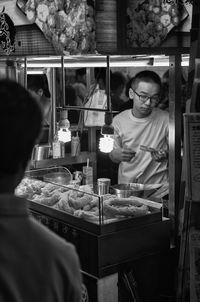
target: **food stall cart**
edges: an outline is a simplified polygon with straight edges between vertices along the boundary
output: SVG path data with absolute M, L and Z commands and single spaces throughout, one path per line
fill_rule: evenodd
M 88 300 L 82 301 L 96 301 L 100 302 L 113 301 L 123 301 L 123 296 L 118 285 L 122 273 L 124 276 L 124 270 L 130 268 L 131 263 L 139 259 L 145 259 L 149 256 L 153 256 L 158 257 L 170 249 L 170 222 L 168 218 L 162 217 L 161 204 L 132 195 L 128 198 L 118 198 L 115 194 L 99 195 L 95 193 L 95 189 L 91 190 L 90 186 L 65 185 L 59 184 L 60 180 L 58 177 L 52 180 L 51 176 L 62 172 L 65 176 L 65 180 L 70 180 L 70 173 L 67 169 L 60 167 L 53 168 L 39 169 L 27 171 L 25 177 L 16 190 L 15 194 L 28 198 L 29 209 L 32 216 L 63 238 L 71 242 L 75 245 L 80 258 L 84 283 L 84 293 L 88 295 Z M 157 290 L 158 285 L 154 284 L 149 293 L 149 299 L 155 299 L 155 287 Z M 155 273 L 151 272 L 153 279 Z M 130 281 L 130 286 L 134 285 Z M 140 287 L 140 279 L 138 283 Z
M 147 267 L 154 257 L 154 267 L 159 263 L 167 262 L 166 254 L 170 249 L 171 221 L 167 218 L 163 217 L 161 212 L 155 213 L 146 217 L 130 218 L 123 221 L 117 221 L 107 224 L 96 224 L 78 217 L 76 217 L 34 202 L 30 200 L 29 203 L 30 212 L 33 216 L 55 232 L 61 236 L 75 244 L 79 255 L 82 267 L 84 279 L 84 292 L 89 296 L 89 300 L 100 302 L 106 301 L 123 301 L 124 295 L 123 290 L 127 291 L 124 280 L 126 271 L 130 274 L 130 269 L 137 266 L 136 276 L 138 271 L 144 272 L 145 268 L 142 265 L 142 261 Z M 33 160 L 30 167 L 35 171 L 36 170 L 58 166 L 68 167 L 74 164 L 80 164 L 84 165 L 89 157 L 91 163 L 95 165 L 97 160 L 95 131 L 92 128 L 88 130 L 91 134 L 91 139 L 89 143 L 93 142 L 87 151 L 81 152 L 79 156 L 73 157 L 69 154 L 65 154 L 65 158 L 53 159 L 51 158 L 37 161 Z M 29 67 L 29 63 L 32 63 L 31 68 L 35 65 L 39 64 L 41 69 L 43 63 L 45 68 L 47 63 L 52 66 L 54 62 L 58 62 L 61 69 L 62 67 L 62 62 L 77 64 L 77 58 L 79 62 L 86 60 L 88 65 L 91 59 L 93 65 L 101 63 L 106 67 L 106 56 L 98 56 L 94 57 L 82 56 L 80 58 L 74 57 L 53 57 L 46 58 L 48 59 L 35 57 L 21 58 L 18 60 L 17 66 L 21 72 L 17 72 L 19 80 L 24 81 L 25 69 Z M 154 271 L 151 266 L 147 271 L 153 275 L 151 279 L 153 283 L 145 284 L 144 280 L 144 276 L 138 276 L 138 287 L 146 288 L 142 294 L 148 293 L 148 297 L 154 299 L 158 286 L 153 280 L 157 280 L 165 273 Z M 136 65 L 137 59 L 130 60 L 130 56 L 110 56 L 110 64 L 123 61 L 123 64 Z M 52 67 L 50 73 L 53 80 L 55 75 Z M 174 145 L 170 144 L 171 152 L 174 150 Z M 171 132 L 172 138 L 175 128 L 171 127 L 173 131 Z M 174 199 L 172 199 L 172 206 L 174 203 Z M 132 284 L 131 277 L 129 283 Z
M 96 11 L 97 23 L 97 45 L 101 55 L 95 56 L 85 55 L 77 56 L 55 56 L 53 47 L 46 42 L 41 44 L 43 47 L 42 51 L 35 50 L 34 42 L 38 37 L 34 23 L 27 26 L 34 37 L 30 43 L 34 48 L 34 52 L 29 51 L 28 43 L 21 43 L 23 35 L 19 27 L 15 56 L 22 55 L 20 60 L 13 57 L 17 67 L 12 75 L 22 82 L 26 82 L 26 72 L 32 63 L 40 67 L 47 62 L 51 67 L 59 61 L 59 68 L 63 69 L 66 62 L 66 67 L 71 68 L 70 62 L 74 67 L 79 67 L 84 62 L 91 63 L 93 67 L 103 60 L 106 68 L 104 55 L 109 55 L 111 60 L 113 54 L 113 62 L 119 61 L 120 65 L 124 55 L 129 55 L 128 64 L 134 68 L 138 59 L 155 59 L 157 55 L 167 57 L 170 77 L 169 98 L 170 127 L 169 144 L 170 151 L 169 162 L 169 201 L 168 206 L 170 220 L 163 217 L 159 211 L 146 217 L 129 218 L 121 221 L 115 221 L 108 224 L 102 223 L 101 217 L 98 224 L 89 221 L 29 200 L 30 211 L 33 216 L 61 236 L 74 243 L 78 251 L 81 261 L 84 279 L 84 283 L 88 289 L 89 301 L 100 301 L 123 301 L 123 295 L 118 289 L 123 272 L 133 264 L 137 260 L 150 255 L 157 255 L 169 250 L 170 246 L 171 225 L 173 232 L 176 228 L 177 211 L 176 203 L 179 197 L 181 162 L 181 125 L 180 121 L 181 117 L 180 104 L 181 66 L 183 55 L 189 53 L 189 33 L 184 40 L 180 38 L 179 31 L 172 35 L 168 32 L 168 40 L 163 41 L 162 47 L 157 44 L 152 47 L 148 44 L 135 46 L 138 41 L 131 36 L 129 45 L 126 38 L 127 26 L 125 25 L 127 4 L 129 6 L 132 1 L 97 1 Z M 95 181 L 97 176 L 96 165 L 97 157 L 95 132 L 93 128 L 89 129 L 88 150 L 80 153 L 79 157 L 72 157 L 67 153 L 64 158 L 56 159 L 47 159 L 31 162 L 31 168 L 36 169 L 81 164 L 85 164 L 88 158 L 93 166 Z M 54 83 L 55 77 L 54 67 L 50 69 L 51 82 Z M 52 84 L 53 89 L 52 94 L 55 102 L 55 88 Z M 2 58 L 3 62 L 8 62 L 7 58 Z M 110 9 L 110 14 L 103 14 Z M 27 1 L 16 1 L 22 4 Z M 97 196 L 100 205 L 101 197 Z M 107 19 L 103 27 L 104 17 Z M 143 11 L 147 13 L 145 5 Z M 99 205 L 99 212 L 103 209 Z M 43 56 L 48 53 L 47 59 Z M 38 36 L 42 36 L 41 30 Z M 33 59 L 32 55 L 38 56 Z M 47 66 L 42 70 L 46 70 Z

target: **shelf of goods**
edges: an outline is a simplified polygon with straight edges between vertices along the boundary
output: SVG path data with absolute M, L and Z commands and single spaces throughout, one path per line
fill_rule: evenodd
M 97 153 L 93 152 L 82 151 L 79 156 L 72 156 L 69 154 L 65 154 L 65 157 L 56 159 L 51 158 L 42 160 L 32 160 L 30 164 L 30 167 L 34 169 L 46 168 L 48 167 L 57 166 L 61 166 L 77 164 L 82 164 L 87 162 L 87 159 L 89 159 L 92 164 L 96 159 L 96 154 Z
M 95 184 L 93 190 L 89 185 L 81 186 L 74 185 L 69 183 L 70 176 L 67 185 L 47 181 L 50 173 L 58 171 L 58 168 L 52 168 L 40 169 L 27 171 L 25 177 L 17 188 L 15 193 L 19 196 L 25 196 L 28 200 L 28 205 L 31 215 L 43 224 L 65 239 L 71 242 L 75 245 L 80 258 L 81 265 L 85 279 L 89 278 L 97 281 L 117 274 L 120 265 L 127 263 L 139 257 L 154 253 L 158 253 L 169 249 L 169 219 L 162 219 L 161 205 L 154 202 L 133 196 L 127 199 L 121 200 L 114 195 L 110 194 L 102 196 L 95 194 Z M 61 166 L 59 172 L 67 172 L 66 176 L 69 176 L 69 171 Z

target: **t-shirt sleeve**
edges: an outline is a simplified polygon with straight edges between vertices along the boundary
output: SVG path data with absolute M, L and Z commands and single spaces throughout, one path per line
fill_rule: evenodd
M 114 118 L 113 121 L 112 126 L 113 124 L 114 130 L 114 149 L 121 148 L 122 148 L 122 142 L 120 132 L 120 125 L 118 119 Z

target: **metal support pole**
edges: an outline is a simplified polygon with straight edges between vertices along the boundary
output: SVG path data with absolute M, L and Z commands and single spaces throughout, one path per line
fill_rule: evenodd
M 24 87 L 27 88 L 27 57 L 24 57 Z
M 177 230 L 178 217 L 177 208 L 179 201 L 180 186 L 181 174 L 181 138 L 181 122 L 182 118 L 181 107 L 181 54 L 174 56 L 170 56 L 169 79 L 169 201 L 168 205 L 169 217 L 172 223 L 173 233 L 176 234 Z
M 52 135 L 51 140 L 52 141 L 56 131 L 56 71 L 54 67 L 51 74 L 51 76 L 52 82 L 51 80 L 52 86 L 52 133 L 51 131 Z
M 66 98 L 65 93 L 65 71 L 64 60 L 64 56 L 62 56 L 61 59 L 62 76 L 62 93 L 63 95 L 62 102 L 61 106 L 64 107 L 65 105 L 65 96 Z

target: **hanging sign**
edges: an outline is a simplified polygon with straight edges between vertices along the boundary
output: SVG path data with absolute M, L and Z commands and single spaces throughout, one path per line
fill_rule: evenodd
M 9 16 L 4 12 L 6 8 L 2 8 L 4 9 L 0 12 L 0 45 L 3 50 L 7 56 L 8 55 L 15 50 L 15 46 L 14 48 L 16 30 L 13 22 Z
M 18 4 L 25 2 L 22 0 L 0 0 L 0 11 L 2 11 L 4 7 L 4 13 L 5 13 L 11 17 L 13 22 L 15 26 L 27 25 L 31 23 L 26 17 L 22 11 L 18 8 Z
M 187 113 L 189 114 L 184 114 L 184 120 L 185 142 L 185 153 L 187 165 L 186 173 L 187 177 L 187 179 L 186 183 L 188 199 L 193 201 L 197 201 L 200 202 L 200 113 Z
M 191 228 L 189 236 L 189 247 L 190 267 L 190 301 L 195 302 L 196 302 L 200 301 L 200 231 L 194 228 Z

